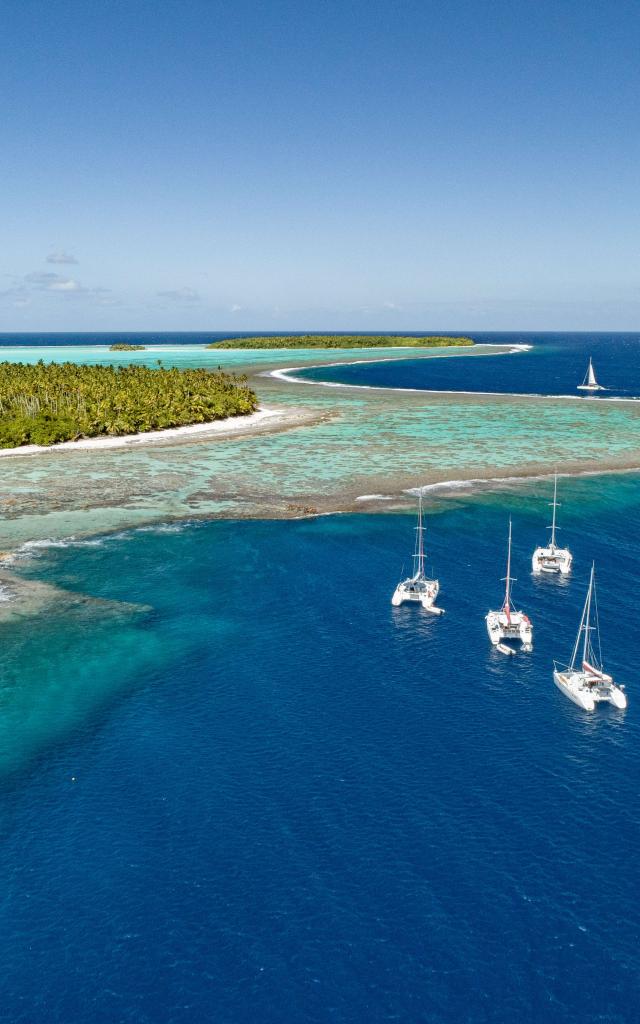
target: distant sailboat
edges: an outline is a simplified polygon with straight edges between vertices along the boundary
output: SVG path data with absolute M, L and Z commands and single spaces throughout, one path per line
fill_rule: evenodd
M 554 476 L 554 493 L 552 505 L 553 511 L 550 544 L 536 548 L 532 557 L 532 568 L 534 573 L 562 574 L 566 575 L 571 571 L 572 559 L 572 553 L 566 548 L 561 548 L 556 545 L 556 510 L 558 506 L 557 499 L 557 472 Z
M 582 384 L 578 385 L 577 389 L 593 392 L 601 390 L 606 390 L 603 386 L 598 383 L 595 374 L 591 357 L 590 356 L 588 369 Z
M 439 581 L 427 578 L 425 571 L 424 532 L 422 506 L 422 497 L 420 493 L 418 509 L 418 521 L 416 529 L 416 540 L 414 556 L 414 572 L 412 576 L 399 583 L 395 590 L 391 601 L 392 605 L 397 607 L 408 601 L 420 603 L 424 609 L 438 615 L 443 614 L 444 610 L 434 605 L 439 592 Z
M 600 643 L 599 627 L 595 589 L 595 572 L 592 564 L 589 586 L 570 664 L 565 669 L 554 663 L 554 681 L 560 690 L 572 701 L 585 710 L 593 711 L 597 702 L 608 702 L 620 709 L 627 708 L 627 698 L 622 687 L 615 684 L 612 677 L 603 671 Z M 597 636 L 597 651 L 592 642 L 591 633 L 595 629 Z M 581 655 L 581 665 L 575 665 L 580 657 L 580 642 L 584 632 Z M 595 627 L 591 625 L 592 608 L 595 609 Z
M 506 654 L 513 654 L 513 649 L 502 642 L 506 639 L 520 641 L 522 645 L 522 650 L 528 652 L 532 650 L 532 625 L 527 615 L 512 608 L 511 601 L 511 583 L 515 580 L 510 576 L 511 566 L 511 551 L 512 525 L 510 518 L 509 525 L 507 567 L 505 595 L 502 607 L 499 611 L 489 611 L 486 617 L 487 629 L 491 643 L 499 650 Z

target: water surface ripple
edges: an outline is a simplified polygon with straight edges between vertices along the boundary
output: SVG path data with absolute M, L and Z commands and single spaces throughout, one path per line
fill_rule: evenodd
M 527 491 L 440 502 L 429 519 L 429 553 L 441 578 L 444 619 L 390 606 L 390 595 L 413 542 L 411 516 L 346 516 L 295 522 L 217 522 L 132 531 L 70 547 L 43 548 L 22 562 L 23 575 L 113 601 L 151 607 L 146 616 L 99 621 L 26 623 L 3 635 L 3 706 L 21 692 L 21 710 L 3 736 L 2 928 L 5 944 L 1 989 L 3 1019 L 34 1024 L 57 1022 L 345 1022 L 634 1022 L 640 1001 L 638 889 L 640 704 L 637 638 L 632 628 L 637 600 L 640 488 L 636 477 L 563 481 L 561 526 L 575 556 L 575 575 L 563 585 L 529 577 L 529 553 L 544 533 L 548 485 L 538 481 Z M 611 670 L 629 686 L 630 710 L 584 715 L 551 685 L 551 660 L 570 651 L 591 556 L 599 565 L 603 641 Z M 489 649 L 482 616 L 500 597 L 507 515 L 514 513 L 516 597 L 535 622 L 533 654 L 507 660 Z M 37 756 L 23 744 L 35 729 L 41 736 Z

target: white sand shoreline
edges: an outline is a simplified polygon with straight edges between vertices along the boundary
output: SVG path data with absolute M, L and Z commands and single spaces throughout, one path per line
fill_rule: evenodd
M 268 421 L 273 426 L 279 426 L 289 422 L 294 423 L 299 418 L 300 410 L 286 407 L 272 407 L 260 406 L 257 411 L 248 415 L 235 416 L 206 423 L 200 423 L 162 430 L 117 436 L 101 436 L 57 443 L 52 445 L 25 445 L 17 447 L 0 449 L 0 458 L 8 458 L 13 456 L 34 455 L 60 452 L 98 450 L 133 447 L 169 441 L 214 437 L 218 435 L 234 435 L 248 432 Z

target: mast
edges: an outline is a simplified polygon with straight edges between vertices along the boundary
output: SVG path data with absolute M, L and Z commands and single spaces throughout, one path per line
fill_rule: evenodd
M 502 609 L 506 614 L 509 622 L 511 610 L 510 603 L 510 586 L 512 579 L 510 575 L 511 557 L 512 525 L 511 516 L 509 522 L 508 548 L 507 563 L 507 571 L 505 580 L 506 584 L 505 589 L 505 596 Z
M 556 524 L 557 492 L 557 472 L 554 475 L 554 494 L 552 506 L 553 508 L 553 512 L 551 530 L 551 541 L 550 546 L 553 550 L 556 546 L 555 542 Z
M 585 607 L 584 618 L 584 631 L 583 656 L 583 665 L 589 662 L 588 656 L 589 647 L 590 618 L 592 594 L 594 578 L 594 564 L 592 563 L 589 585 Z
M 424 532 L 422 506 L 422 492 L 420 492 L 419 498 L 418 519 L 416 543 L 416 548 L 414 557 L 415 561 L 414 571 L 416 575 L 424 576 Z
M 574 669 L 579 647 L 581 635 L 584 629 L 583 662 L 587 660 L 589 642 L 591 602 L 594 580 L 594 564 L 592 564 L 589 586 L 573 650 L 571 661 L 569 668 Z

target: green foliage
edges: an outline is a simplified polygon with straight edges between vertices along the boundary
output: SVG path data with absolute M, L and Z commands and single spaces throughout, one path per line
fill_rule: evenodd
M 404 336 L 330 335 L 295 335 L 291 336 L 257 337 L 229 339 L 207 345 L 208 349 L 222 348 L 227 349 L 287 349 L 344 348 L 403 347 L 422 347 L 469 346 L 475 344 L 471 338 L 465 337 L 432 336 L 428 337 Z
M 115 343 L 110 346 L 109 351 L 141 351 L 146 349 L 146 346 L 137 344 L 121 343 Z
M 26 444 L 50 445 L 60 441 L 104 435 L 121 435 L 213 421 L 231 416 L 249 414 L 257 408 L 257 395 L 246 385 L 246 377 L 204 369 L 151 368 L 140 366 L 120 367 L 45 363 L 41 361 L 34 365 L 0 362 L 0 447 L 15 447 Z

